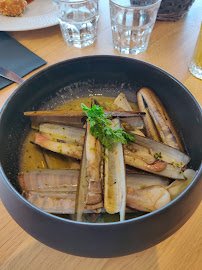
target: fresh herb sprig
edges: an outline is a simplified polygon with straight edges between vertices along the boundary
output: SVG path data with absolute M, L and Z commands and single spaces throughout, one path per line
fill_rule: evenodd
M 95 137 L 99 139 L 104 146 L 111 150 L 112 150 L 114 142 L 115 143 L 127 144 L 130 141 L 134 142 L 134 136 L 133 134 L 129 134 L 124 131 L 123 128 L 117 129 L 115 130 L 110 127 L 112 124 L 111 120 L 109 118 L 110 116 L 105 114 L 103 110 L 103 107 L 99 107 L 98 105 L 94 105 L 91 109 L 87 107 L 84 103 L 81 103 L 81 106 L 85 112 L 87 116 L 87 121 L 90 121 L 90 133 Z

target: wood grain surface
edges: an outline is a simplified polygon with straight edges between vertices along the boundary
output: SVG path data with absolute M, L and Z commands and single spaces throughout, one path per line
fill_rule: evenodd
M 52 249 L 42 244 L 30 236 L 20 228 L 10 216 L 0 200 L 0 270 L 28 270 L 77 269 L 100 270 L 107 269 L 164 270 L 198 270 L 202 269 L 202 203 L 185 225 L 170 237 L 161 243 L 149 249 L 136 254 L 117 258 L 103 259 L 82 258 L 62 253 Z M 151 37 L 148 48 L 146 51 L 136 56 L 129 55 L 128 57 L 144 60 L 157 66 L 170 73 L 188 88 L 202 106 L 202 81 L 196 78 L 189 73 L 188 68 L 194 49 L 199 31 L 202 18 L 202 0 L 196 0 L 186 16 L 176 22 L 156 22 Z M 59 26 L 55 26 L 44 29 L 20 32 L 9 32 L 10 35 L 32 51 L 46 60 L 48 64 L 41 69 L 45 67 L 66 59 L 87 55 L 121 55 L 117 51 L 113 49 L 109 13 L 108 0 L 102 0 L 100 3 L 100 14 L 98 38 L 94 45 L 83 49 L 71 48 L 67 46 L 62 37 Z M 0 109 L 6 100 L 16 88 L 17 84 L 12 85 L 0 90 Z M 40 70 L 40 68 L 25 77 L 24 79 L 29 77 Z

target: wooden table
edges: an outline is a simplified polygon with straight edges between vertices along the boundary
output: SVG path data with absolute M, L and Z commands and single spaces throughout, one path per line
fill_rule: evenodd
M 145 251 L 132 255 L 117 258 L 107 259 L 100 259 L 82 258 L 62 253 L 52 249 L 40 243 L 21 229 L 10 216 L 0 201 L 0 269 L 30 270 L 53 269 L 84 269 L 93 270 L 110 269 L 163 270 L 197 270 L 202 269 L 202 202 L 197 210 L 185 225 L 173 235 L 169 238 L 161 243 Z M 196 0 L 189 12 L 185 17 L 176 22 L 156 22 L 147 51 L 136 56 L 128 55 L 131 57 L 149 62 L 165 70 L 174 76 L 188 88 L 202 106 L 202 81 L 194 77 L 189 73 L 188 68 L 200 28 L 202 9 L 202 0 Z M 65 43 L 62 38 L 59 26 L 55 26 L 45 29 L 21 32 L 10 32 L 9 34 L 25 46 L 48 62 L 47 66 L 66 59 L 87 55 L 98 55 L 102 54 L 113 55 L 120 55 L 117 51 L 113 49 L 110 25 L 108 2 L 107 0 L 102 0 L 100 3 L 100 16 L 98 38 L 94 45 L 83 49 L 70 48 Z M 15 89 L 18 85 L 14 84 L 0 91 L 0 109 L 9 96 Z M 26 79 L 34 73 L 34 71 L 24 78 Z

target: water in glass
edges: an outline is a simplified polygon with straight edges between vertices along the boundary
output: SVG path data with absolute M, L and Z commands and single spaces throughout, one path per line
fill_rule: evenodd
M 126 6 L 113 5 L 112 0 L 111 2 L 110 10 L 111 14 L 111 18 L 112 36 L 113 40 L 114 48 L 118 50 L 123 54 L 130 54 L 130 53 L 135 55 L 146 50 L 148 45 L 151 33 L 156 19 L 157 11 L 160 4 L 159 0 L 157 5 L 141 6 L 137 6 L 132 5 L 132 1 Z M 118 1 L 123 4 L 130 1 Z
M 59 11 L 58 18 L 63 37 L 69 46 L 73 46 L 79 48 L 85 47 L 93 44 L 97 36 L 98 18 L 99 18 L 98 11 L 98 0 L 84 1 L 79 1 L 73 0 L 75 1 L 57 1 L 58 9 Z

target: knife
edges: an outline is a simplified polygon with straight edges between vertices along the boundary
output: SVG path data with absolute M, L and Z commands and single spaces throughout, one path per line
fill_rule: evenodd
M 20 84 L 25 81 L 19 76 L 13 72 L 5 68 L 0 66 L 0 76 L 1 76 L 17 83 Z

